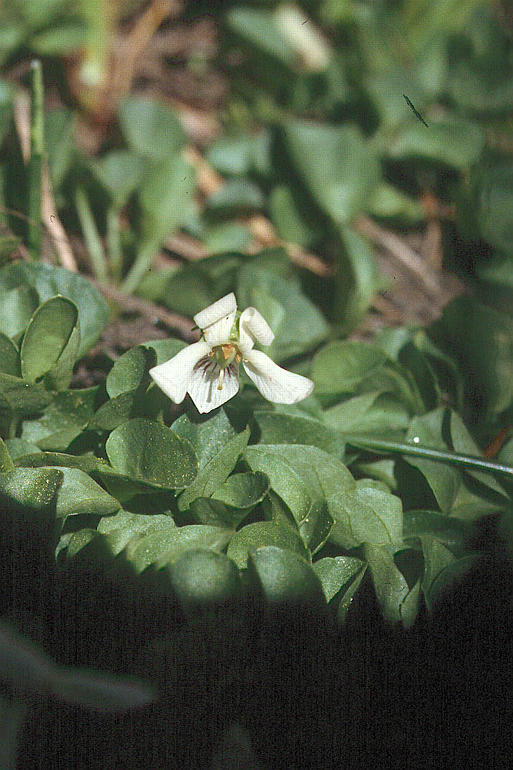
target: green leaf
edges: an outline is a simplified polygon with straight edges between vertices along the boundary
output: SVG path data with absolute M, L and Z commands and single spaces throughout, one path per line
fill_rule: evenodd
M 89 515 L 106 516 L 116 513 L 121 508 L 120 503 L 95 482 L 83 471 L 73 468 L 61 468 L 59 472 L 64 476 L 57 495 L 56 508 L 56 518 L 63 518 L 76 515 Z
M 215 492 L 212 496 L 212 499 L 219 501 L 232 508 L 249 510 L 264 499 L 269 489 L 269 480 L 265 474 L 257 472 L 232 474 Z
M 331 315 L 334 321 L 340 324 L 340 330 L 347 334 L 362 320 L 370 305 L 376 292 L 383 288 L 384 282 L 378 272 L 372 251 L 366 240 L 348 226 L 340 225 L 339 230 L 343 248 L 337 250 L 337 267 L 334 280 L 335 284 L 335 296 L 331 311 Z
M 344 457 L 345 444 L 342 438 L 336 433 L 319 421 L 305 416 L 291 415 L 268 411 L 255 411 L 254 417 L 260 431 L 259 444 L 279 444 L 283 443 L 311 445 L 320 449 L 341 459 Z
M 269 606 L 285 606 L 298 609 L 307 607 L 316 610 L 323 610 L 327 605 L 321 584 L 311 565 L 302 558 L 300 554 L 270 544 L 258 548 L 248 555 L 248 569 L 250 577 L 258 586 Z
M 157 162 L 148 169 L 139 190 L 139 198 L 143 214 L 142 227 L 144 244 L 155 245 L 155 249 L 175 230 L 186 220 L 192 209 L 192 197 L 194 190 L 194 172 L 191 166 L 179 155 L 168 154 L 167 148 L 165 158 Z
M 6 445 L 0 437 L 0 473 L 4 473 L 10 471 L 14 469 L 14 464 L 12 460 L 11 456 Z
M 365 563 L 356 557 L 344 556 L 337 557 L 327 557 L 314 562 L 313 567 L 322 585 L 327 602 L 329 602 L 346 586 L 347 586 L 362 569 Z
M 345 589 L 341 597 L 337 612 L 337 621 L 340 626 L 344 624 L 352 602 L 362 582 L 367 570 L 367 565 L 365 562 L 362 568 L 356 575 Z
M 120 208 L 126 204 L 130 196 L 136 189 L 140 183 L 145 169 L 145 162 L 143 158 L 128 150 L 116 150 L 110 152 L 97 161 L 94 167 L 95 174 L 110 194 L 116 208 Z
M 421 581 L 418 580 L 401 603 L 399 610 L 401 622 L 404 628 L 408 629 L 413 625 L 416 619 L 418 612 L 420 595 Z
M 14 337 L 24 331 L 33 313 L 38 305 L 38 297 L 36 292 L 32 287 L 24 285 L 14 288 L 9 289 L 2 284 L 1 279 L 4 270 L 10 266 L 5 266 L 0 269 L 0 331 L 9 337 Z
M 329 536 L 333 522 L 333 515 L 331 511 L 331 497 L 339 493 L 344 494 L 355 486 L 354 480 L 347 468 L 336 458 L 315 447 L 289 444 L 261 445 L 247 447 L 245 458 L 252 470 L 259 470 L 268 476 L 273 490 L 280 496 L 292 513 L 305 543 L 314 553 L 322 546 Z
M 157 101 L 135 97 L 131 97 L 124 100 L 118 110 L 118 114 L 122 131 L 128 142 L 139 154 L 156 161 L 164 161 L 171 155 L 175 155 L 185 142 L 185 135 L 177 116 L 171 108 Z
M 280 361 L 307 352 L 324 340 L 327 336 L 329 329 L 325 319 L 318 309 L 301 291 L 295 284 L 272 271 L 250 261 L 240 268 L 236 293 L 241 307 L 254 306 L 265 318 L 269 308 L 269 297 L 281 306 L 284 314 L 277 328 L 272 328 L 277 337 L 265 351 L 273 360 Z
M 429 130 L 417 121 L 402 129 L 392 141 L 388 148 L 388 153 L 391 158 L 404 160 L 415 159 L 426 159 L 459 169 L 466 169 L 478 160 L 485 145 L 485 135 L 480 126 L 473 122 L 453 118 L 449 121 L 442 121 L 435 123 L 430 123 Z
M 155 353 L 157 365 L 164 363 L 172 358 L 182 349 L 186 347 L 186 343 L 181 340 L 170 338 L 165 339 L 160 339 L 149 341 L 144 343 L 143 347 Z
M 174 432 L 161 424 L 144 419 L 134 419 L 124 423 L 112 431 L 106 443 L 106 453 L 113 468 L 134 480 L 147 481 L 153 485 L 168 489 L 182 488 L 192 483 L 197 473 L 197 459 L 193 449 L 189 443 L 177 437 Z
M 198 415 L 191 416 L 184 414 L 174 421 L 171 428 L 177 435 L 191 443 L 197 455 L 200 469 L 203 469 L 205 465 L 219 453 L 222 449 L 235 435 L 235 431 L 222 407 L 206 418 Z
M 206 156 L 207 160 L 218 172 L 228 176 L 241 176 L 250 172 L 253 137 L 249 135 L 238 135 L 234 136 L 224 135 L 213 141 L 208 148 Z
M 128 561 L 132 563 L 137 572 L 141 572 L 152 564 L 156 564 L 157 568 L 160 569 L 170 564 L 187 551 L 196 548 L 207 548 L 219 551 L 225 548 L 233 532 L 224 528 L 205 525 L 188 525 L 181 527 L 171 527 L 152 532 L 143 536 L 129 544 L 126 554 Z
M 436 329 L 443 337 L 455 358 L 467 374 L 465 384 L 470 403 L 481 403 L 481 419 L 506 410 L 513 402 L 513 320 L 508 316 L 490 307 L 482 305 L 472 297 L 458 297 L 445 307 L 443 317 Z
M 42 514 L 54 517 L 56 496 L 64 478 L 62 470 L 58 470 L 54 468 L 17 468 L 0 475 L 0 507 L 7 511 L 20 515 L 29 516 Z
M 344 549 L 349 549 L 366 543 L 376 546 L 388 544 L 393 545 L 401 543 L 403 535 L 402 527 L 403 523 L 402 504 L 400 499 L 389 492 L 368 486 L 364 480 L 356 482 L 356 489 L 332 495 L 329 500 L 331 513 L 335 520 L 330 536 L 330 541 Z
M 291 511 L 296 522 L 301 523 L 307 516 L 312 506 L 312 499 L 306 485 L 301 477 L 301 473 L 296 471 L 292 464 L 282 455 L 280 450 L 284 445 L 277 446 L 251 446 L 246 449 L 245 460 L 253 471 L 259 471 L 266 474 L 270 481 L 271 488 L 281 497 Z
M 80 343 L 77 354 L 77 358 L 81 357 L 95 344 L 108 321 L 109 311 L 107 304 L 100 294 L 90 282 L 80 275 L 59 267 L 54 267 L 41 263 L 16 262 L 0 268 L 0 289 L 15 289 L 22 286 L 26 292 L 31 288 L 38 293 L 40 304 L 57 295 L 61 295 L 74 303 L 78 309 L 80 333 Z M 0 327 L 0 330 L 12 336 L 6 329 Z
M 435 538 L 452 551 L 459 553 L 463 553 L 472 530 L 469 522 L 453 517 L 449 517 L 434 511 L 422 510 L 404 512 L 403 533 L 405 540 L 415 538 L 419 539 L 425 536 L 431 536 Z
M 386 435 L 388 439 L 397 434 L 397 438 L 401 438 L 408 426 L 410 419 L 410 414 L 406 407 L 396 398 L 380 391 L 371 391 L 360 395 L 347 399 L 326 410 L 323 415 L 327 425 L 331 428 L 345 434 L 355 433 L 360 434 L 381 434 Z
M 225 444 L 220 451 L 207 462 L 199 472 L 195 479 L 181 495 L 178 500 L 178 506 L 181 511 L 186 511 L 192 502 L 199 497 L 210 497 L 226 480 L 246 448 L 250 435 L 250 431 L 248 427 L 243 431 L 236 435 Z
M 102 518 L 97 527 L 98 532 L 107 536 L 109 548 L 115 557 L 124 550 L 130 541 L 140 535 L 150 534 L 155 531 L 167 530 L 176 526 L 172 517 L 164 514 L 147 515 L 132 513 L 120 509 L 115 515 Z
M 38 453 L 38 447 L 21 438 L 16 437 L 14 438 L 5 440 L 5 444 L 12 459 L 15 460 L 28 454 Z
M 393 557 L 386 548 L 365 543 L 364 552 L 371 574 L 378 602 L 386 619 L 393 622 L 401 622 L 401 608 L 410 591 L 406 580 L 395 564 Z
M 309 552 L 299 534 L 291 527 L 274 522 L 256 522 L 245 526 L 234 534 L 228 546 L 227 554 L 237 565 L 241 569 L 245 569 L 248 564 L 248 555 L 255 549 L 259 549 L 265 546 L 275 546 L 292 552 L 309 561 Z
M 121 393 L 100 406 L 98 410 L 92 415 L 88 424 L 88 428 L 92 430 L 107 430 L 111 431 L 131 419 L 137 417 L 140 412 L 139 408 L 140 396 L 140 390 L 135 390 L 127 392 Z
M 21 377 L 20 360 L 18 349 L 11 339 L 4 334 L 0 332 L 0 372 L 17 377 Z
M 34 419 L 24 421 L 22 427 L 21 438 L 43 450 L 65 450 L 69 445 L 86 427 L 94 409 L 94 403 L 98 387 L 83 389 L 74 389 L 58 393 L 40 416 Z
M 444 513 L 448 513 L 455 502 L 461 482 L 460 471 L 448 465 L 405 455 L 404 459 L 407 463 L 415 467 L 423 474 L 431 489 L 440 508 Z M 405 437 L 406 442 L 422 446 L 443 449 L 448 449 L 442 437 L 442 423 L 445 413 L 443 408 L 439 408 L 420 417 L 415 417 L 411 422 Z
M 338 127 L 299 121 L 287 122 L 285 129 L 285 141 L 296 171 L 303 179 L 310 193 L 322 210 L 338 223 L 348 223 L 363 209 L 368 198 L 380 181 L 380 169 L 377 157 L 361 136 L 358 130 L 352 126 Z
M 210 194 L 206 201 L 207 211 L 213 216 L 233 217 L 241 215 L 264 208 L 265 198 L 259 186 L 247 179 L 232 179 L 225 182 L 221 187 Z
M 145 346 L 139 345 L 123 353 L 115 362 L 106 379 L 106 389 L 108 394 L 111 399 L 122 394 L 135 390 L 140 386 L 144 379 L 148 377 L 148 370 L 156 364 L 156 355 Z
M 455 412 L 451 410 L 450 415 L 450 434 L 452 446 L 450 448 L 459 453 L 476 456 L 477 457 L 481 454 L 481 450 L 469 432 L 460 416 Z M 466 471 L 469 475 L 494 492 L 504 497 L 506 494 L 502 486 L 494 477 L 489 474 L 473 471 Z
M 204 622 L 204 613 L 215 606 L 224 605 L 235 600 L 239 599 L 241 591 L 239 573 L 234 563 L 225 555 L 212 550 L 199 549 L 189 550 L 174 560 L 169 569 L 173 588 L 182 606 L 189 618 L 196 618 L 199 611 L 199 619 Z
M 311 375 L 315 385 L 315 392 L 319 395 L 331 396 L 335 394 L 354 393 L 359 384 L 366 378 L 374 376 L 383 366 L 387 358 L 385 354 L 377 348 L 370 345 L 351 341 L 336 341 L 327 344 L 314 356 Z
M 52 398 L 51 394 L 40 384 L 30 384 L 19 378 L 0 373 L 0 408 L 10 410 L 21 415 L 31 415 L 41 411 L 46 406 L 51 402 Z
M 424 558 L 424 573 L 422 581 L 422 588 L 428 609 L 432 608 L 434 601 L 433 586 L 442 575 L 456 560 L 454 554 L 444 545 L 440 541 L 433 537 L 426 535 L 421 537 L 421 541 Z

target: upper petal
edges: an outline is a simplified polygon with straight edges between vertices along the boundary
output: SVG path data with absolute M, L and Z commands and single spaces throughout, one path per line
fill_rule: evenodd
M 211 347 L 213 347 L 224 344 L 228 342 L 230 333 L 236 316 L 236 310 L 223 317 L 212 324 L 203 331 L 204 338 Z
M 203 339 L 179 351 L 175 356 L 168 361 L 149 370 L 149 374 L 166 395 L 176 403 L 180 403 L 185 397 L 193 370 L 199 360 L 207 355 L 210 351 L 210 347 Z
M 247 307 L 241 314 L 239 322 L 239 331 L 240 347 L 243 352 L 250 351 L 253 347 L 255 342 L 258 342 L 265 346 L 271 345 L 275 335 L 262 315 L 253 307 Z
M 188 392 L 199 413 L 206 413 L 223 404 L 237 394 L 239 386 L 238 364 L 234 363 L 225 368 L 224 379 L 221 390 L 218 390 L 220 368 L 214 358 L 206 361 L 200 361 L 194 369 L 188 387 Z
M 245 371 L 263 396 L 271 402 L 289 404 L 295 403 L 304 399 L 312 392 L 314 384 L 311 380 L 301 375 L 287 371 L 276 364 L 264 352 L 252 350 L 245 355 L 243 360 Z
M 194 318 L 195 323 L 200 329 L 204 330 L 216 322 L 236 311 L 237 307 L 235 295 L 231 292 L 196 314 Z

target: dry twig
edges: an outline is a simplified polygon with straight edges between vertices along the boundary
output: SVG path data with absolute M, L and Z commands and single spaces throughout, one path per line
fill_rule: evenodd
M 382 228 L 371 219 L 365 216 L 359 216 L 354 224 L 358 232 L 367 237 L 374 243 L 387 250 L 390 255 L 420 283 L 425 293 L 434 298 L 438 297 L 440 290 L 439 282 L 431 269 L 419 255 L 407 244 L 395 234 Z

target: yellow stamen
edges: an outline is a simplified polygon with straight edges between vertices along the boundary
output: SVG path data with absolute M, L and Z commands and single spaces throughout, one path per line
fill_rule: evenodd
M 231 344 L 225 344 L 221 346 L 223 355 L 225 360 L 227 360 L 231 357 L 232 357 L 235 351 L 235 346 Z
M 225 368 L 221 368 L 219 375 L 218 384 L 217 389 L 221 391 L 222 389 L 224 377 Z

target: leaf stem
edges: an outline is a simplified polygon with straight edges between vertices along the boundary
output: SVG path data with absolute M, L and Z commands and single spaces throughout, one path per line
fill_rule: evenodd
M 40 259 L 41 239 L 42 170 L 44 161 L 45 148 L 44 139 L 44 114 L 43 110 L 44 96 L 41 60 L 34 60 L 31 65 L 31 122 L 30 129 L 31 153 L 28 165 L 28 196 L 27 203 L 28 227 L 27 238 L 29 250 L 33 259 Z
M 116 281 L 120 280 L 122 272 L 122 251 L 120 234 L 120 212 L 118 207 L 113 204 L 108 208 L 106 218 L 107 232 L 106 236 L 107 240 L 110 269 L 111 274 Z
M 81 226 L 91 260 L 94 274 L 99 282 L 105 282 L 107 279 L 107 267 L 106 260 L 100 236 L 98 232 L 87 196 L 83 189 L 79 187 L 76 191 L 75 196 L 75 202 Z
M 481 471 L 501 476 L 506 476 L 513 480 L 513 467 L 483 459 L 479 457 L 457 453 L 452 451 L 429 448 L 405 443 L 374 439 L 363 436 L 350 435 L 345 437 L 346 442 L 355 448 L 364 449 L 389 454 L 402 454 L 459 466 L 475 471 Z
M 151 263 L 152 259 L 158 250 L 158 244 L 151 240 L 142 245 L 141 249 L 137 255 L 134 262 L 121 286 L 122 292 L 129 294 L 133 293 L 137 288 L 146 274 L 151 268 Z

